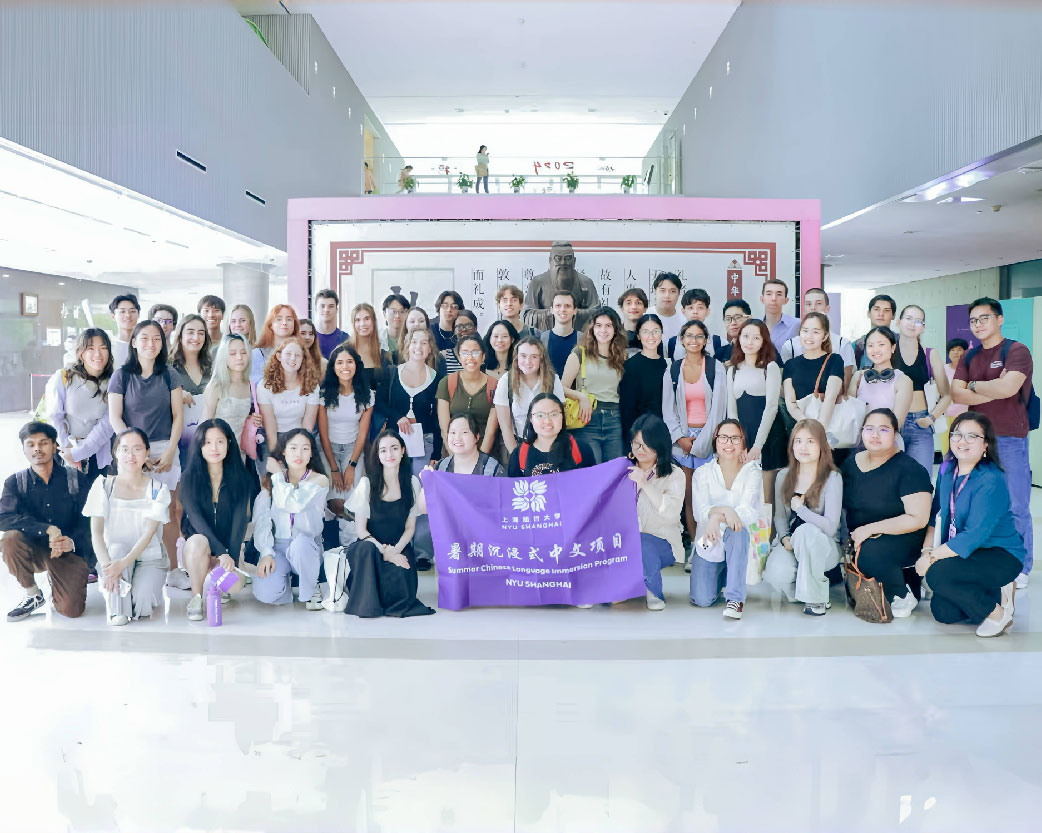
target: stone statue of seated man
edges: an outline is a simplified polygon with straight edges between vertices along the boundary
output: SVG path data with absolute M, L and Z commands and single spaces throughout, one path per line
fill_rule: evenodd
M 570 290 L 578 300 L 578 308 L 574 326 L 580 332 L 593 310 L 600 306 L 599 296 L 593 280 L 575 269 L 576 260 L 572 244 L 564 241 L 554 241 L 551 247 L 549 259 L 549 269 L 533 278 L 530 283 L 524 300 L 523 323 L 539 330 L 550 330 L 555 324 L 551 307 L 554 293 L 562 289 Z

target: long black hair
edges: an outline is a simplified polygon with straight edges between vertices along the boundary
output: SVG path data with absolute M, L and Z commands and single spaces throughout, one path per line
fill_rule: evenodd
M 147 319 L 137 323 L 132 332 L 129 345 L 127 357 L 122 367 L 123 372 L 140 376 L 142 369 L 134 343 L 139 333 L 146 327 L 155 327 L 161 335 L 161 350 L 154 363 L 153 374 L 157 375 L 162 373 L 166 368 L 168 363 L 168 355 L 167 338 L 161 326 L 155 320 Z
M 949 431 L 949 436 L 964 422 L 976 422 L 983 430 L 985 447 L 982 461 L 986 461 L 994 465 L 999 469 L 1003 470 L 999 455 L 997 436 L 993 425 L 990 419 L 982 413 L 970 410 L 959 414 L 953 421 Z M 949 452 L 945 455 L 944 462 L 954 464 L 956 461 L 949 442 Z
M 485 362 L 485 371 L 500 369 L 496 352 L 492 346 L 490 340 L 493 330 L 498 326 L 503 326 L 507 331 L 511 341 L 507 351 L 506 367 L 501 368 L 504 372 L 508 370 L 513 360 L 513 350 L 520 337 L 515 327 L 508 321 L 500 319 L 493 322 L 486 332 L 484 339 L 484 344 L 486 357 Z
M 529 407 L 522 436 L 522 441 L 531 444 L 535 442 L 537 436 L 532 423 L 531 416 L 534 406 L 541 401 L 550 400 L 558 406 L 562 413 L 562 426 L 551 447 L 549 454 L 550 462 L 559 466 L 568 465 L 572 460 L 571 450 L 570 433 L 564 426 L 564 406 L 561 400 L 552 392 L 541 392 L 534 397 Z
M 354 360 L 356 369 L 355 374 L 351 381 L 355 402 L 356 412 L 360 414 L 368 405 L 372 396 L 369 374 L 365 372 L 362 358 L 355 348 L 348 342 L 343 342 L 331 352 L 321 384 L 321 399 L 326 408 L 335 408 L 339 406 L 340 382 L 335 370 L 336 359 L 343 353 L 348 353 Z
M 656 476 L 661 478 L 669 476 L 673 472 L 672 447 L 672 442 L 669 431 L 663 420 L 653 414 L 648 413 L 638 417 L 631 427 L 630 436 L 631 443 L 640 433 L 644 445 L 657 455 L 656 468 Z
M 305 436 L 309 442 L 311 454 L 306 468 L 311 471 L 324 476 L 325 474 L 320 461 L 318 445 L 312 433 L 302 427 L 298 427 L 286 432 L 271 453 L 272 457 L 288 468 L 285 458 L 285 449 L 289 442 L 299 436 Z M 262 480 L 261 484 L 264 489 L 271 491 L 271 478 L 267 473 Z
M 251 479 L 243 463 L 238 444 L 229 424 L 219 417 L 202 421 L 196 428 L 188 453 L 188 461 L 181 482 L 181 502 L 205 508 L 204 514 L 209 515 L 212 510 L 212 488 L 207 463 L 201 454 L 208 430 L 212 428 L 220 430 L 226 438 L 228 448 L 223 463 L 221 490 L 226 490 L 232 505 L 249 502 L 251 491 Z
M 398 468 L 398 478 L 401 496 L 407 510 L 412 510 L 414 499 L 412 487 L 412 469 L 410 459 L 406 453 L 405 442 L 397 431 L 390 428 L 384 428 L 379 433 L 371 445 L 367 462 L 366 474 L 370 483 L 370 507 L 371 515 L 375 512 L 386 488 L 383 466 L 379 459 L 379 446 L 381 441 L 386 438 L 390 438 L 398 442 L 402 449 L 403 455 Z
M 107 381 L 111 376 L 114 368 L 112 355 L 111 340 L 108 333 L 102 328 L 91 327 L 84 330 L 79 334 L 75 349 L 76 361 L 68 367 L 68 371 L 71 376 L 80 378 L 87 382 L 94 382 L 96 390 L 92 397 L 101 396 L 104 402 L 107 398 L 107 391 L 101 391 L 101 383 Z M 81 354 L 87 349 L 94 338 L 101 338 L 108 353 L 108 360 L 99 377 L 92 377 L 87 371 L 83 362 Z

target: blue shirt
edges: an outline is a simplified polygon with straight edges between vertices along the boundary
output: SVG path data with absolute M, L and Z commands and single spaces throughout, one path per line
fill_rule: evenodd
M 1023 542 L 1015 527 L 1004 473 L 996 466 L 983 460 L 974 467 L 963 487 L 964 477 L 958 477 L 959 488 L 955 502 L 955 516 L 956 536 L 948 538 L 950 499 L 958 469 L 956 461 L 949 460 L 942 464 L 938 476 L 932 511 L 935 520 L 940 512 L 941 540 L 962 558 L 966 558 L 980 548 L 1002 548 L 1022 562 L 1026 554 Z
M 798 334 L 801 324 L 800 319 L 788 315 L 782 314 L 781 319 L 770 331 L 771 340 L 779 354 L 783 344 Z

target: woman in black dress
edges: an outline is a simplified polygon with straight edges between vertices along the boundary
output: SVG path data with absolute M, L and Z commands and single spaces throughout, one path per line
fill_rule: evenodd
M 662 418 L 662 379 L 667 367 L 667 362 L 661 355 L 663 329 L 661 320 L 655 313 L 642 315 L 636 323 L 634 335 L 637 339 L 639 349 L 626 360 L 619 388 L 619 397 L 623 437 L 630 437 L 632 427 L 638 418 L 647 413 Z
M 355 515 L 358 539 L 347 550 L 350 571 L 347 584 L 349 595 L 346 613 L 365 618 L 384 616 L 401 617 L 433 614 L 435 611 L 417 600 L 417 573 L 412 544 L 421 496 L 420 482 L 411 473 L 410 466 L 405 463 L 405 443 L 394 430 L 383 430 L 377 437 L 367 462 L 366 475 L 355 488 L 347 507 Z

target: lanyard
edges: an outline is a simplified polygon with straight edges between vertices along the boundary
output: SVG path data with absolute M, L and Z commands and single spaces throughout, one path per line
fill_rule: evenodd
M 289 513 L 291 530 L 291 532 L 293 528 L 295 523 L 295 513 Z M 304 474 L 298 484 L 302 483 L 307 477 L 310 472 L 309 468 Z
M 962 485 L 957 488 L 958 474 L 957 469 L 953 476 L 953 485 L 949 500 L 949 511 L 950 509 L 948 536 L 949 540 L 957 534 L 954 517 L 956 500 L 961 492 L 965 487 L 972 472 L 964 477 Z

